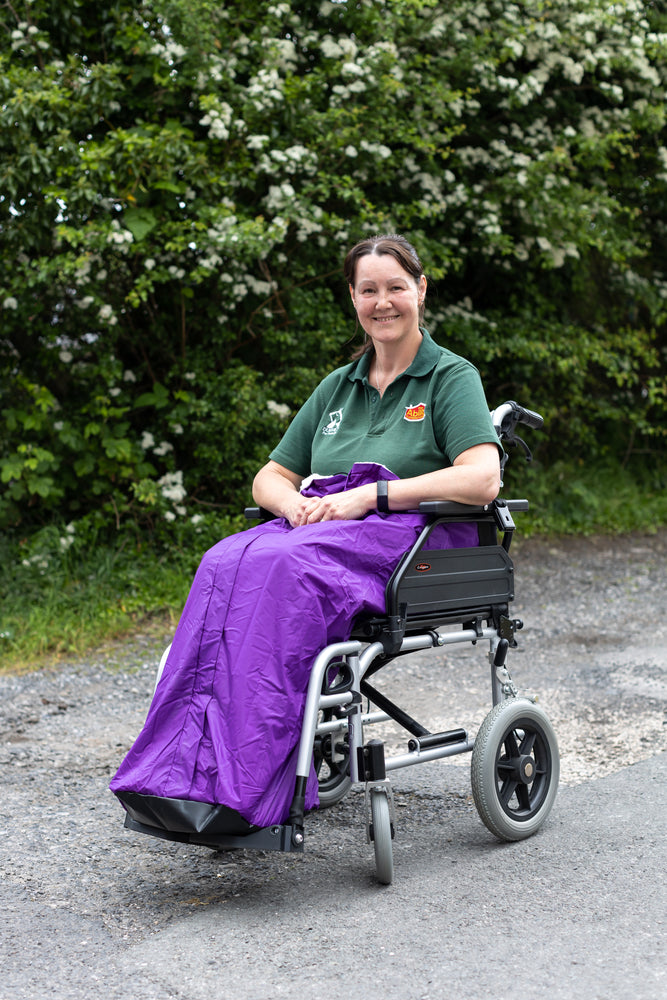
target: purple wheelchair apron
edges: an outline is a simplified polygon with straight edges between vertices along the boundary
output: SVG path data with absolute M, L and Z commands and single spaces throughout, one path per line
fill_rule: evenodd
M 385 585 L 403 552 L 413 543 L 426 518 L 416 513 L 382 515 L 374 512 L 359 521 L 329 521 L 294 529 L 282 518 L 223 539 L 204 555 L 191 589 L 145 725 L 109 786 L 132 815 L 136 802 L 152 803 L 154 815 L 160 815 L 159 801 L 178 803 L 179 824 L 185 833 L 196 820 L 188 819 L 189 802 L 195 814 L 217 805 L 256 828 L 286 821 L 294 790 L 297 753 L 310 670 L 315 657 L 326 645 L 347 639 L 358 615 L 383 613 Z M 315 480 L 303 493 L 321 496 L 395 476 L 382 466 L 356 463 L 349 474 Z M 476 525 L 454 524 L 437 537 L 441 548 L 477 546 Z M 306 809 L 317 807 L 317 778 L 312 770 L 306 794 Z

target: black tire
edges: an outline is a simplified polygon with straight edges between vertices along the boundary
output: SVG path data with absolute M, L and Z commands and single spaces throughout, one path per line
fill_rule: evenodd
M 318 778 L 318 791 L 320 808 L 329 808 L 342 800 L 350 789 L 352 783 L 349 773 L 349 748 L 347 734 L 329 734 L 322 736 L 316 736 L 313 749 L 314 765 Z M 337 717 L 334 709 L 320 711 L 319 722 L 327 722 Z M 336 753 L 332 753 L 334 739 L 336 743 Z
M 371 789 L 370 795 L 371 815 L 371 836 L 374 847 L 377 880 L 382 884 L 387 885 L 392 884 L 393 876 L 393 858 L 392 835 L 389 803 L 386 793 L 379 789 Z
M 526 699 L 520 698 L 502 701 L 490 711 L 479 730 L 472 753 L 471 778 L 474 801 L 482 821 L 495 836 L 504 841 L 516 841 L 527 838 L 537 831 L 550 813 L 556 796 L 559 777 L 559 753 L 556 735 L 546 714 L 541 707 Z

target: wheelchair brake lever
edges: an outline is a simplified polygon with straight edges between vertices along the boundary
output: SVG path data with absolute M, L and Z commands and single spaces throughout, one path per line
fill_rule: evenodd
M 527 462 L 532 462 L 533 458 L 532 453 L 524 440 L 516 434 L 513 434 L 505 438 L 503 443 L 511 447 L 520 446 L 524 453 Z

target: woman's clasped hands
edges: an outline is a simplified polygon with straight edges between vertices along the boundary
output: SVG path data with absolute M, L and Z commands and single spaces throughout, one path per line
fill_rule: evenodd
M 376 506 L 376 486 L 371 484 L 323 497 L 305 497 L 299 494 L 295 495 L 294 500 L 283 513 L 293 528 L 331 520 L 349 520 L 360 519 Z

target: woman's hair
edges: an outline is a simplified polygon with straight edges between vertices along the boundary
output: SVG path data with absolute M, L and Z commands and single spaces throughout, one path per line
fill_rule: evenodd
M 355 287 L 357 262 L 364 256 L 372 254 L 377 255 L 390 255 L 396 260 L 403 270 L 410 274 L 418 285 L 424 273 L 423 265 L 415 249 L 403 236 L 395 234 L 376 235 L 363 239 L 350 249 L 345 258 L 343 269 L 344 276 L 349 286 Z M 374 348 L 371 339 L 366 339 L 364 345 L 353 354 L 353 360 Z M 419 308 L 419 319 L 421 324 L 424 316 L 424 302 L 422 301 Z

